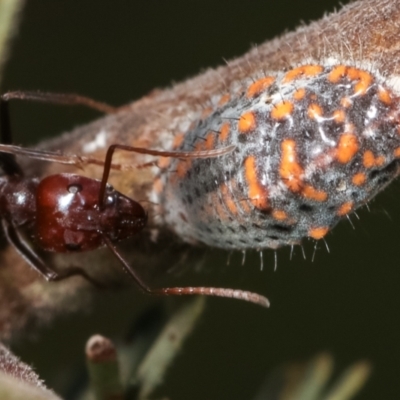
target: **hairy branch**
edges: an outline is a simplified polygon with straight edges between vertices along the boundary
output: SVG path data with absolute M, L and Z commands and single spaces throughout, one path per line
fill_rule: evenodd
M 298 65 L 330 59 L 360 67 L 365 66 L 378 71 L 395 93 L 399 94 L 400 20 L 400 0 L 362 0 L 350 4 L 338 12 L 326 16 L 316 22 L 254 48 L 246 54 L 214 70 L 210 69 L 200 75 L 166 90 L 155 90 L 140 100 L 122 108 L 115 114 L 105 117 L 41 145 L 42 149 L 57 150 L 65 153 L 103 157 L 107 146 L 114 143 L 157 149 L 170 149 L 176 134 L 188 130 L 191 121 L 199 119 L 213 97 L 217 96 L 244 80 L 259 76 L 262 71 L 283 71 Z M 5 248 L 2 254 L 0 277 L 0 300 L 3 305 L 0 315 L 0 331 L 4 337 L 21 327 L 30 319 L 49 319 L 57 311 L 73 310 L 79 308 L 87 289 L 78 278 L 63 283 L 49 284 L 42 282 L 27 266 L 13 249 Z M 173 233 L 173 226 L 165 221 L 157 206 L 151 203 L 155 189 L 154 185 L 159 169 L 155 167 L 137 171 L 137 173 L 112 173 L 111 182 L 117 189 L 148 206 L 149 210 L 149 223 L 147 229 L 134 240 L 129 249 L 129 257 L 138 269 L 155 269 L 173 265 L 182 260 L 193 265 L 195 258 L 189 257 L 193 249 Z M 108 264 L 117 264 L 108 253 L 101 250 L 90 254 L 82 254 L 69 258 L 54 256 L 51 261 L 60 268 L 69 263 L 94 266 L 90 273 L 99 280 L 117 279 Z M 23 164 L 31 174 L 47 175 L 55 172 L 66 171 L 66 167 L 53 164 L 44 164 L 34 160 L 23 160 Z M 120 154 L 114 162 L 141 164 L 153 159 L 147 156 Z M 100 178 L 102 170 L 97 165 L 85 168 L 84 175 Z M 79 174 L 83 171 L 75 169 Z

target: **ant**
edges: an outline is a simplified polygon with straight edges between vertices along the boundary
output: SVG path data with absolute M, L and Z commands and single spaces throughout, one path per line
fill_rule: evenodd
M 41 250 L 58 253 L 90 251 L 106 245 L 120 262 L 123 268 L 145 293 L 160 295 L 206 295 L 240 299 L 267 307 L 269 303 L 268 299 L 255 293 L 227 288 L 199 287 L 178 287 L 153 289 L 143 282 L 134 269 L 123 257 L 113 243 L 132 237 L 146 227 L 147 213 L 139 203 L 117 191 L 107 182 L 111 168 L 118 168 L 111 162 L 115 149 L 157 156 L 181 158 L 185 159 L 214 157 L 226 154 L 234 150 L 235 146 L 212 150 L 187 152 L 154 150 L 118 144 L 114 144 L 108 147 L 104 162 L 90 157 L 68 156 L 41 150 L 26 149 L 18 146 L 11 145 L 11 129 L 9 111 L 9 101 L 15 99 L 33 100 L 58 104 L 83 105 L 107 113 L 115 113 L 118 109 L 82 96 L 71 94 L 20 92 L 7 92 L 0 97 L 0 127 L 1 131 L 0 162 L 5 175 L 0 178 L 0 216 L 5 234 L 8 241 L 32 267 L 48 281 L 57 281 L 79 274 L 92 283 L 96 284 L 84 270 L 78 267 L 71 267 L 61 272 L 55 270 L 45 262 L 27 242 L 20 232 L 20 228 L 32 228 L 34 242 Z M 16 155 L 23 155 L 43 160 L 68 164 L 91 163 L 104 166 L 101 181 L 76 174 L 63 173 L 49 176 L 42 179 L 25 177 L 22 169 L 16 160 Z

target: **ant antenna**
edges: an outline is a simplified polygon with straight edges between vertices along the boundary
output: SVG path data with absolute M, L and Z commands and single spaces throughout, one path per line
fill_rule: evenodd
M 104 236 L 104 241 L 108 247 L 121 263 L 125 271 L 130 274 L 141 289 L 145 292 L 152 295 L 162 295 L 164 296 L 173 295 L 177 296 L 182 295 L 198 295 L 219 297 L 232 298 L 249 302 L 268 308 L 270 305 L 269 300 L 265 297 L 256 293 L 252 292 L 235 289 L 226 288 L 204 287 L 173 287 L 156 289 L 152 289 L 143 282 L 138 276 L 133 268 L 125 260 L 114 246 L 111 241 L 107 236 Z
M 62 105 L 82 105 L 96 110 L 103 113 L 108 114 L 116 113 L 119 109 L 119 107 L 114 107 L 102 102 L 97 101 L 85 96 L 74 94 L 51 93 L 47 92 L 19 91 L 15 91 L 11 92 L 7 92 L 0 97 L 5 102 L 7 102 L 14 99 L 40 102 Z
M 114 144 L 109 146 L 105 157 L 103 173 L 99 195 L 99 205 L 100 209 L 104 208 L 106 187 L 112 164 L 112 158 L 116 149 L 143 154 L 156 156 L 180 158 L 190 158 L 197 159 L 217 157 L 232 152 L 236 147 L 236 145 L 232 145 L 218 149 L 197 151 L 167 151 L 147 149 L 148 148 L 133 147 L 128 145 Z

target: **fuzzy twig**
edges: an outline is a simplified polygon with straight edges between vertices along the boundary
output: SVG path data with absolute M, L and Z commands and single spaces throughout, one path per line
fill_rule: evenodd
M 115 114 L 105 117 L 41 145 L 43 149 L 60 151 L 71 154 L 88 155 L 98 158 L 103 158 L 106 147 L 114 143 L 159 149 L 169 149 L 177 132 L 188 130 L 191 121 L 199 119 L 210 100 L 245 80 L 262 75 L 263 71 L 280 71 L 302 63 L 332 58 L 359 66 L 367 63 L 395 86 L 400 76 L 400 47 L 400 2 L 391 0 L 364 0 L 351 3 L 338 12 L 326 16 L 315 22 L 254 48 L 246 54 L 214 70 L 208 70 L 196 77 L 166 90 L 155 91 L 138 101 L 122 108 Z M 29 317 L 39 322 L 45 314 L 47 320 L 57 313 L 81 308 L 82 298 L 87 291 L 81 280 L 75 279 L 55 284 L 45 284 L 12 249 L 8 248 L 2 254 L 0 302 L 6 305 L 0 312 L 0 334 L 6 336 L 22 327 Z M 194 265 L 197 259 L 190 257 L 193 247 L 184 243 L 186 238 L 175 235 L 173 223 L 165 220 L 166 211 L 154 204 L 155 182 L 160 168 L 148 168 L 135 173 L 112 172 L 110 182 L 119 190 L 134 199 L 145 202 L 149 213 L 148 226 L 131 243 L 128 253 L 128 261 L 134 261 L 138 270 L 163 270 L 167 266 L 172 267 L 181 259 L 188 265 Z M 72 258 L 55 255 L 48 261 L 58 268 L 71 264 L 92 267 L 90 272 L 98 280 L 109 281 L 110 276 L 117 277 L 110 269 L 119 264 L 105 251 L 91 253 L 81 253 Z M 22 163 L 28 174 L 41 176 L 66 171 L 67 167 L 24 159 Z M 118 154 L 113 162 L 140 164 L 155 160 L 149 156 Z M 86 176 L 100 178 L 102 169 L 97 166 L 90 166 L 83 171 Z M 78 167 L 75 172 L 82 174 Z
M 15 400 L 23 400 L 27 399 L 38 400 L 59 400 L 59 397 L 47 389 L 37 374 L 29 366 L 22 362 L 4 346 L 0 344 L 0 399 Z

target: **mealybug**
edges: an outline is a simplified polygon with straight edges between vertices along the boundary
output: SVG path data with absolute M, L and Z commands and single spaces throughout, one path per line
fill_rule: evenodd
M 302 65 L 284 72 L 264 74 L 247 81 L 218 98 L 212 99 L 215 108 L 208 116 L 196 122 L 174 149 L 182 151 L 190 149 L 203 150 L 235 145 L 236 150 L 222 159 L 192 160 L 188 164 L 173 159 L 171 169 L 177 173 L 169 173 L 166 167 L 160 175 L 164 190 L 156 192 L 155 197 L 162 205 L 166 223 L 184 240 L 227 249 L 260 249 L 299 244 L 306 237 L 318 240 L 324 237 L 340 219 L 366 203 L 398 174 L 400 163 L 399 99 L 388 87 L 380 75 L 349 65 L 329 63 Z

